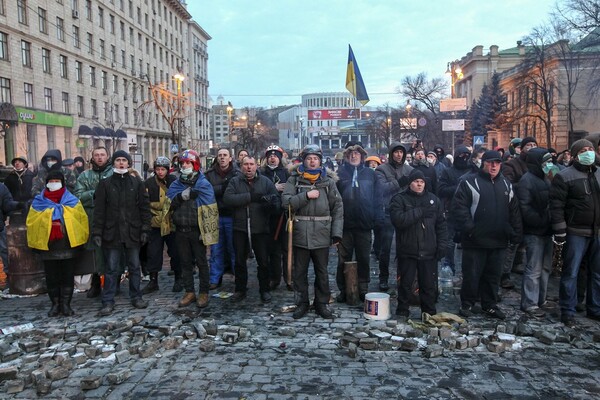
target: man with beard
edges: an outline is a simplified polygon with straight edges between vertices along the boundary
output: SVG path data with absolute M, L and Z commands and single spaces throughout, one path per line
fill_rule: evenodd
M 106 147 L 97 147 L 92 151 L 91 168 L 83 172 L 78 176 L 76 186 L 73 194 L 79 198 L 88 217 L 90 232 L 93 225 L 93 221 L 95 204 L 95 192 L 100 181 L 112 176 L 113 170 Z M 100 277 L 104 272 L 104 257 L 101 249 L 92 242 L 91 235 L 85 249 L 94 251 L 96 270 L 92 277 L 91 287 L 87 294 L 88 298 L 98 297 L 101 293 L 101 286 Z

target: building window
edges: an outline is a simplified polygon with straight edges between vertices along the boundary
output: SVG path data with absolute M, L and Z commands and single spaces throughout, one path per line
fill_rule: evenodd
M 94 53 L 94 49 L 93 36 L 91 33 L 87 33 L 87 42 L 88 52 L 89 54 L 93 54 Z
M 109 121 L 110 115 L 110 111 L 108 102 L 103 102 L 103 109 L 104 119 L 108 121 Z
M 31 43 L 25 41 L 21 41 L 22 61 L 22 65 L 27 67 L 31 67 Z
M 44 88 L 44 93 L 45 109 L 52 112 L 53 108 L 52 93 L 52 89 L 50 88 Z
M 102 7 L 98 7 L 98 11 L 99 25 L 100 28 L 104 28 L 104 10 Z
M 5 32 L 0 32 L 0 59 L 3 60 L 7 60 L 9 59 L 8 50 L 8 36 Z
M 129 108 L 126 106 L 124 106 L 124 123 L 127 124 L 129 123 Z
M 80 48 L 80 44 L 79 27 L 73 25 L 73 46 L 76 48 Z
M 105 41 L 102 39 L 100 39 L 100 57 L 103 59 L 105 59 Z
M 134 45 L 134 32 L 133 28 L 130 27 L 129 30 L 129 41 L 131 45 Z
M 40 32 L 46 34 L 48 33 L 47 15 L 47 11 L 45 9 L 41 8 L 38 7 L 38 11 L 39 27 Z
M 116 63 L 116 47 L 113 45 L 111 45 L 110 56 L 111 62 L 114 64 Z M 117 65 L 112 65 L 113 68 Z
M 0 100 L 4 103 L 11 103 L 11 96 L 10 79 L 4 78 L 5 77 L 0 77 Z
M 27 4 L 26 0 L 17 0 L 18 18 L 18 22 L 21 24 L 27 25 L 28 21 L 27 20 Z
M 90 75 L 90 86 L 92 87 L 96 87 L 96 71 L 95 67 L 91 66 L 90 67 L 89 73 Z
M 113 122 L 120 122 L 119 107 L 119 105 L 118 104 L 114 104 L 113 107 Z
M 106 71 L 102 71 L 101 74 L 101 88 L 106 91 L 107 89 L 107 73 Z
M 78 83 L 82 83 L 82 63 L 78 61 L 76 61 L 75 64 L 76 80 Z
M 83 96 L 77 96 L 77 112 L 79 117 L 83 117 L 84 115 L 84 100 Z
M 51 73 L 51 54 L 49 49 L 42 48 L 42 62 L 43 72 L 46 73 Z
M 33 86 L 32 84 L 28 83 L 24 83 L 24 90 L 25 106 L 28 107 L 34 107 Z
M 62 109 L 63 113 L 69 114 L 70 113 L 69 100 L 69 93 L 65 92 L 62 92 Z
M 91 0 L 86 0 L 85 5 L 86 18 L 90 21 L 92 21 L 92 4 Z
M 57 17 L 56 22 L 57 35 L 57 39 L 64 42 L 65 41 L 64 24 L 64 20 L 61 18 Z
M 61 77 L 67 79 L 68 79 L 68 61 L 66 56 L 62 55 L 59 56 L 60 73 Z
M 126 66 L 126 54 L 125 50 L 121 50 L 121 65 L 124 69 Z
M 111 14 L 109 16 L 109 31 L 111 34 L 115 34 L 115 16 Z
M 47 133 L 47 139 L 48 149 L 55 149 L 56 147 L 55 128 L 52 126 L 48 126 L 46 127 Z
M 113 93 L 118 93 L 118 79 L 117 75 L 112 75 L 112 89 Z
M 4 0 L 0 0 L 0 15 L 5 15 L 5 9 Z
M 124 78 L 123 80 L 123 84 L 124 90 L 123 89 L 124 97 L 123 99 L 126 100 L 128 99 L 128 94 L 127 96 L 128 90 L 128 84 L 129 84 L 128 80 Z
M 97 100 L 95 99 L 91 99 L 91 113 L 93 118 L 97 118 L 98 115 L 97 110 Z

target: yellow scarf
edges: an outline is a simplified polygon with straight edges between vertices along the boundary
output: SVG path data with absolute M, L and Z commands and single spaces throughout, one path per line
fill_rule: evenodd
M 312 184 L 314 184 L 321 175 L 320 170 L 319 173 L 313 174 L 310 173 L 306 171 L 304 173 L 303 171 L 302 177 L 307 180 Z

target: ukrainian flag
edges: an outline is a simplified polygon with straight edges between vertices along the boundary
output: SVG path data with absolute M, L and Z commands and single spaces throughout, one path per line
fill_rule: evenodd
M 351 46 L 349 44 L 349 50 L 347 67 L 346 86 L 347 89 L 363 106 L 367 104 L 370 100 L 365 87 L 358 65 L 353 53 Z

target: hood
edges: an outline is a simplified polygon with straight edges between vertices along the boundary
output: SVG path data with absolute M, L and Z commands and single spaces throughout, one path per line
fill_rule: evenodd
M 544 148 L 537 147 L 530 150 L 526 153 L 526 162 L 528 171 L 543 179 L 544 175 L 542 168 L 543 161 L 544 162 L 552 159 L 552 157 L 548 150 Z
M 596 133 L 588 135 L 584 138 L 592 143 L 595 150 L 598 154 L 598 147 L 600 144 L 600 133 Z
M 401 144 L 401 143 L 397 141 L 393 141 L 390 145 L 388 155 L 388 162 L 393 165 L 397 164 L 393 161 L 393 152 L 398 149 L 404 150 L 403 151 L 403 157 L 400 164 L 404 164 L 406 157 L 407 152 L 405 146 Z
M 42 158 L 40 165 L 46 170 L 59 170 L 62 166 L 62 156 L 60 150 L 56 149 L 51 149 L 46 152 Z M 49 157 L 53 157 L 57 159 L 58 162 L 50 169 L 49 169 L 47 164 L 47 160 Z
M 437 145 L 433 148 L 433 150 L 436 154 L 439 161 L 442 161 L 445 156 L 445 152 L 443 148 L 441 146 Z

